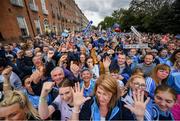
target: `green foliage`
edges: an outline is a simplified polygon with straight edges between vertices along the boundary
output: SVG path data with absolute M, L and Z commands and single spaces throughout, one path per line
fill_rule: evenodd
M 96 26 L 92 25 L 91 28 L 93 30 L 97 30 L 98 28 Z
M 112 27 L 112 26 L 116 21 L 117 20 L 112 17 L 108 16 L 106 17 L 105 17 L 103 21 L 98 24 L 98 28 L 101 24 L 102 29 L 106 29 L 110 27 Z
M 111 27 L 112 27 L 113 24 L 116 23 L 120 24 L 122 30 L 130 31 L 130 26 L 135 26 L 141 31 L 147 32 L 164 33 L 172 33 L 177 34 L 175 33 L 180 33 L 180 0 L 143 0 L 139 1 L 135 0 L 132 0 L 130 4 L 130 8 L 126 10 L 127 9 L 120 9 L 113 11 L 112 16 L 108 16 L 101 22 L 100 22 L 98 26 L 101 25 L 103 30 L 104 29 Z

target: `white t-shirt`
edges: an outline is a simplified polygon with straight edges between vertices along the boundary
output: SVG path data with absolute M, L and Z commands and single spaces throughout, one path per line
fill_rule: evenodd
M 91 70 L 94 75 L 95 73 L 96 78 L 92 77 L 95 79 L 97 79 L 99 76 L 99 68 L 97 64 L 95 64 L 92 70 Z
M 61 99 L 60 95 L 58 95 L 54 101 L 53 101 L 51 105 L 57 110 L 60 110 L 61 114 L 61 120 L 66 121 L 71 119 L 72 113 L 72 108 L 74 107 L 70 107 L 66 102 Z

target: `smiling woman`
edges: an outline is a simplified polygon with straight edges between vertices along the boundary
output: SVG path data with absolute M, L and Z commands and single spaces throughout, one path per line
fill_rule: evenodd
M 128 120 L 125 114 L 128 115 L 132 116 L 132 120 L 136 119 L 140 121 L 140 120 L 144 120 L 144 118 L 145 108 L 149 100 L 144 101 L 144 92 L 142 92 L 138 91 L 136 96 L 134 93 L 134 104 L 131 106 L 127 105 L 123 105 L 122 102 L 119 97 L 118 84 L 117 80 L 115 80 L 112 76 L 108 75 L 101 75 L 97 80 L 95 86 L 94 93 L 95 93 L 93 97 L 89 100 L 89 97 L 84 97 L 83 94 L 83 89 L 80 89 L 80 88 L 79 84 L 75 84 L 75 88 L 73 91 L 73 96 L 74 110 L 72 116 L 72 120 Z M 127 112 L 126 113 L 125 108 L 129 109 L 132 112 Z M 133 113 L 134 115 L 131 114 Z
M 160 85 L 162 86 L 158 86 L 155 91 L 155 100 L 154 98 L 155 104 L 153 106 L 153 120 L 174 120 L 173 115 L 171 113 L 170 109 L 172 108 L 176 101 L 177 97 L 176 92 L 170 87 L 166 85 Z
M 151 76 L 146 78 L 146 83 L 147 87 L 146 90 L 150 95 L 152 98 L 154 95 L 155 88 L 159 85 L 168 83 L 167 82 L 167 80 L 170 74 L 171 70 L 169 66 L 165 64 L 159 64 L 152 70 L 152 74 Z

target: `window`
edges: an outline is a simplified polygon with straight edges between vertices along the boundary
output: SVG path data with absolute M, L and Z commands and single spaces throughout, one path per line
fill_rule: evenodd
M 33 11 L 37 12 L 38 11 L 38 7 L 35 2 L 35 0 L 30 0 L 29 5 L 30 9 Z
M 4 41 L 4 39 L 2 33 L 0 31 L 0 41 Z
M 27 25 L 24 17 L 17 17 L 17 22 L 18 20 L 19 27 L 21 31 L 22 36 L 24 37 L 29 36 L 29 33 Z
M 14 4 L 12 5 L 23 7 L 24 5 L 23 4 L 23 0 L 10 0 L 11 4 Z
M 39 20 L 34 20 L 35 25 L 37 33 L 38 34 L 42 34 L 42 32 L 40 22 Z
M 46 9 L 46 7 L 45 0 L 41 0 L 42 8 L 42 9 Z
M 42 8 L 43 13 L 47 15 L 48 14 L 48 10 L 46 9 L 46 5 L 45 0 L 41 0 Z

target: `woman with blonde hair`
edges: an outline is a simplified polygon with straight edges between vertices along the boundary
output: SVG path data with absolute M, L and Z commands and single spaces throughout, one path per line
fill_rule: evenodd
M 11 91 L 6 95 L 4 95 L 4 99 L 0 102 L 0 120 L 8 120 L 6 119 L 13 120 L 35 120 L 39 119 L 39 116 L 36 109 L 35 109 L 29 101 L 27 97 L 21 92 L 19 91 L 17 91 L 13 90 L 15 91 Z
M 9 67 L 2 72 L 3 78 L 4 76 L 3 91 L 3 96 L 0 96 L 4 99 L 1 99 L 0 106 L 0 120 L 35 120 L 39 119 L 39 117 L 37 111 L 32 105 L 29 101 L 28 99 L 22 92 L 14 90 L 12 92 L 9 80 L 10 74 L 13 68 Z
M 159 64 L 153 69 L 152 74 L 150 77 L 147 77 L 146 82 L 147 87 L 146 90 L 150 95 L 153 99 L 154 96 L 154 92 L 157 86 L 159 85 L 166 84 L 167 82 L 167 80 L 170 74 L 171 70 L 169 66 L 165 64 Z
M 78 83 L 75 85 L 75 89 L 73 91 L 73 95 L 74 107 L 72 116 L 72 120 L 128 120 L 125 114 L 127 115 L 127 113 L 131 116 L 134 121 L 135 117 L 138 120 L 144 120 L 144 114 L 146 105 L 148 102 L 148 100 L 144 101 L 144 97 L 139 95 L 144 95 L 144 92 L 142 92 L 138 91 L 138 95 L 133 95 L 134 97 L 134 105 L 131 106 L 127 104 L 122 106 L 122 102 L 119 97 L 118 90 L 118 83 L 116 79 L 109 75 L 102 75 L 97 79 L 94 91 L 94 96 L 89 100 L 88 101 L 89 97 L 84 98 L 83 93 L 83 89 L 80 89 L 80 85 Z M 125 113 L 125 108 L 129 109 L 132 113 L 126 112 Z M 83 103 L 83 105 L 80 111 L 80 108 Z

